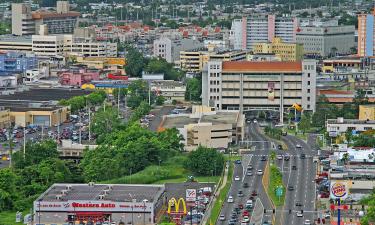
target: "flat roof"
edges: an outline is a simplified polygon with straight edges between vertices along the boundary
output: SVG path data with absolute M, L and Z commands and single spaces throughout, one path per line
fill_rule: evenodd
M 7 34 L 5 35 L 0 35 L 0 42 L 18 42 L 23 43 L 32 44 L 32 37 L 31 35 L 23 36 L 16 36 Z
M 198 123 L 199 119 L 197 118 L 191 118 L 188 116 L 174 116 L 170 117 L 166 116 L 163 123 L 162 127 L 167 128 L 183 128 L 184 126 L 185 125 L 193 123 Z
M 133 198 L 140 202 L 146 199 L 150 202 L 153 202 L 158 199 L 161 193 L 165 191 L 164 185 L 136 185 L 114 184 L 95 184 L 91 185 L 87 184 L 53 184 L 50 188 L 37 199 L 37 201 L 47 201 L 54 202 L 74 200 L 85 200 L 90 201 L 99 200 L 103 200 L 103 199 L 99 199 L 99 195 L 103 194 L 105 190 L 109 190 L 107 194 L 104 198 L 105 200 L 117 202 L 132 202 Z M 61 195 L 61 191 L 66 190 L 68 186 L 70 189 L 60 200 L 56 198 L 56 195 Z
M 27 91 L 19 92 L 14 93 L 16 94 L 8 95 L 4 95 L 0 96 L 0 100 L 8 100 L 29 101 L 58 101 L 62 99 L 68 99 L 72 97 L 77 96 L 86 95 L 92 92 L 93 91 L 87 90 L 76 89 L 60 88 L 32 88 Z
M 295 73 L 301 73 L 302 71 L 302 63 L 300 62 L 267 62 L 241 61 L 226 61 L 222 63 L 222 67 L 224 72 L 257 72 L 257 73 L 261 72 L 278 73 L 282 72 Z
M 238 112 L 216 112 L 216 114 L 212 115 L 203 115 L 200 122 L 203 123 L 222 124 L 236 124 L 237 122 L 237 120 Z

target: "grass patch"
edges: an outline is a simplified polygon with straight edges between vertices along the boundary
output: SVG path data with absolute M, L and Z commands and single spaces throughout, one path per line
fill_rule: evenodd
M 272 165 L 270 165 L 270 169 L 269 184 L 268 190 L 267 190 L 270 197 L 276 206 L 283 206 L 284 204 L 285 198 L 285 194 L 286 190 L 284 184 L 283 186 L 282 178 L 282 174 L 277 167 L 278 166 Z M 276 188 L 280 186 L 281 186 L 283 190 L 283 193 L 281 197 L 276 196 Z
M 211 211 L 210 220 L 209 218 L 208 223 L 212 223 L 215 224 L 219 216 L 222 206 L 222 205 L 226 200 L 232 182 L 233 172 L 233 163 L 231 162 L 229 166 L 229 168 L 227 182 L 223 188 L 220 192 L 218 197 Z
M 304 140 L 307 140 L 308 133 L 303 134 L 301 131 L 299 131 L 296 133 L 295 129 L 287 129 L 287 133 L 290 135 L 292 135 Z
M 102 183 L 115 184 L 155 184 L 174 183 L 185 182 L 188 176 L 192 175 L 192 171 L 186 170 L 183 166 L 187 156 L 177 156 L 170 159 L 164 163 L 159 166 L 155 165 L 150 166 L 139 172 L 131 175 L 118 178 L 102 182 Z M 217 183 L 221 176 L 197 176 L 199 177 L 194 177 L 196 181 L 201 182 L 213 182 Z
M 22 223 L 17 223 L 15 222 L 16 216 L 16 211 L 2 211 L 4 212 L 0 212 L 0 224 L 3 225 L 21 225 L 23 224 L 23 220 Z M 22 215 L 24 216 L 31 212 L 28 210 L 26 211 L 24 211 Z

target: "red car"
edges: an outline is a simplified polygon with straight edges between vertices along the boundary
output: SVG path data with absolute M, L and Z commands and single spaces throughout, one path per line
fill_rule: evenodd
M 243 216 L 249 216 L 249 212 L 245 210 L 244 212 L 243 210 Z
M 257 196 L 257 192 L 254 190 L 251 195 L 253 196 Z
M 239 204 L 238 207 L 239 209 L 243 209 L 243 204 Z

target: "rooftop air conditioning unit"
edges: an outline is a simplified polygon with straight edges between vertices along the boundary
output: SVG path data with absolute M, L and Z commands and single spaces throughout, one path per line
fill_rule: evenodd
M 103 200 L 105 196 L 106 195 L 100 195 L 98 196 L 100 200 Z
M 56 195 L 56 199 L 59 200 L 63 199 L 62 198 L 62 195 Z

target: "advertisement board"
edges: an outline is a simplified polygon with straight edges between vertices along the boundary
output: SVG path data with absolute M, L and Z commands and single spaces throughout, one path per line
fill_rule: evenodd
M 268 82 L 268 100 L 270 101 L 274 101 L 275 95 L 274 91 L 275 87 L 275 83 L 273 82 Z
M 195 201 L 197 196 L 196 195 L 197 191 L 196 193 L 196 189 L 186 189 L 186 198 L 185 198 L 187 202 L 191 202 Z
M 347 183 L 343 182 L 336 181 L 332 181 L 330 187 L 330 198 L 333 199 L 345 199 L 347 198 L 349 193 L 349 189 L 347 185 Z
M 88 211 L 113 212 L 151 212 L 152 208 L 152 203 L 144 202 L 146 203 L 140 202 L 135 203 L 131 202 L 122 202 L 104 201 L 106 200 L 100 201 L 81 201 L 77 200 L 77 201 L 70 200 L 68 201 L 60 201 L 52 202 L 54 201 L 49 202 L 45 201 L 34 201 L 34 210 L 43 212 L 42 211 L 46 212 L 51 211 L 58 211 L 62 212 L 67 211 L 71 212 L 76 211 Z

